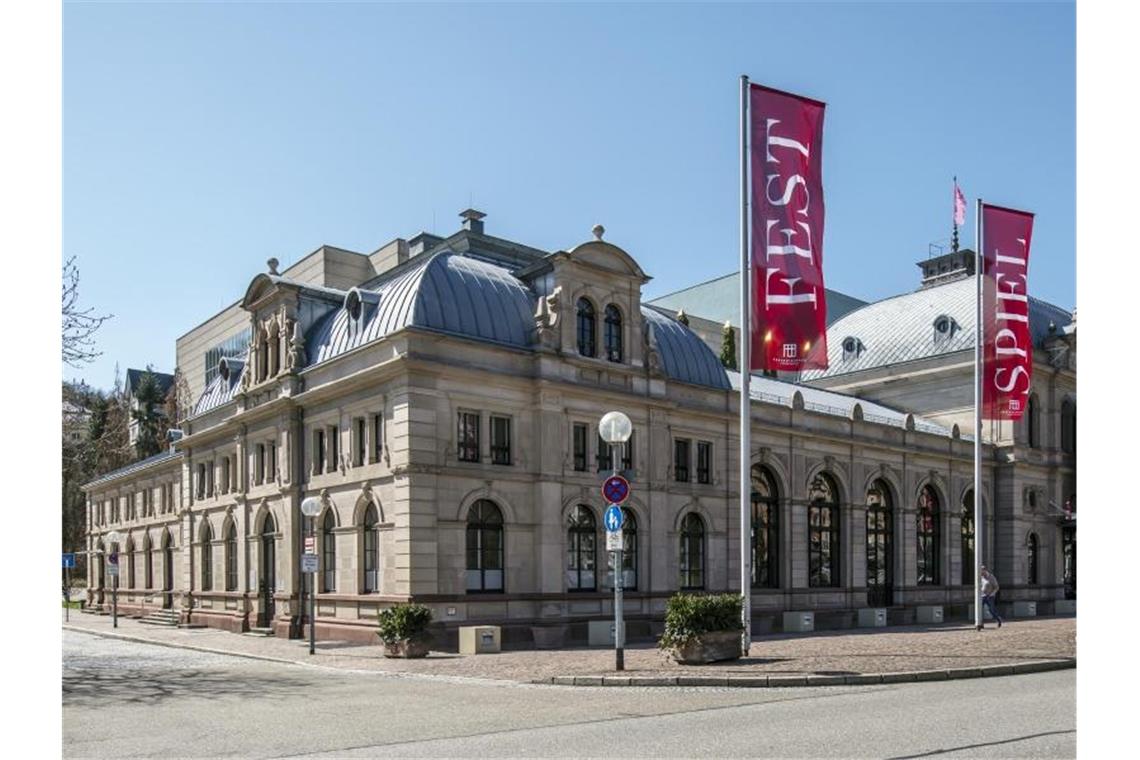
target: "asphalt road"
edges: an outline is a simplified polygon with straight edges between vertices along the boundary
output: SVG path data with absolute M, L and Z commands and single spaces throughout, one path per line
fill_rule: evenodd
M 389 676 L 265 662 L 64 632 L 63 720 L 65 757 L 367 757 L 632 756 L 875 757 L 1076 757 L 1075 670 L 1007 677 L 879 686 L 766 689 L 671 688 L 587 688 L 515 685 L 471 680 Z

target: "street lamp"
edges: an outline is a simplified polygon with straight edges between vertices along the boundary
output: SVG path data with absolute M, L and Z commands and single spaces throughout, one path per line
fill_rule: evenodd
M 611 445 L 611 458 L 612 476 L 617 477 L 619 459 L 623 458 L 625 444 L 632 435 L 632 424 L 627 415 L 619 411 L 612 411 L 605 414 L 599 422 L 599 434 L 604 442 Z M 614 553 L 614 611 L 615 667 L 618 672 L 624 670 L 623 573 L 623 544 L 619 542 Z M 615 505 L 620 511 L 621 503 Z M 613 450 L 616 445 L 617 451 L 616 455 Z
M 112 609 L 113 627 L 117 629 L 117 593 L 119 573 L 118 556 L 119 545 L 124 537 L 117 531 L 113 530 L 106 535 L 106 541 L 111 545 L 112 550 L 109 556 L 110 571 L 112 576 Z
M 321 512 L 322 506 L 321 500 L 316 497 L 306 497 L 301 504 L 301 511 L 308 518 L 309 528 L 308 536 L 312 542 L 313 556 L 316 557 L 315 536 L 315 518 Z M 304 573 L 308 575 L 309 611 L 309 655 L 315 654 L 315 569 Z

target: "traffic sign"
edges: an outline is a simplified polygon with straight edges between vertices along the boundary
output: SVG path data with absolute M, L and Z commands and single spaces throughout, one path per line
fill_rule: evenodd
M 115 577 L 119 576 L 119 564 L 109 564 L 107 569 L 110 576 Z
M 315 553 L 315 536 L 306 536 L 304 539 L 304 553 L 309 554 Z
M 75 568 L 75 553 L 62 553 L 62 568 Z
M 108 556 L 108 562 L 110 566 L 117 568 L 119 559 L 118 552 L 111 552 Z
M 611 504 L 607 509 L 604 515 L 604 523 L 605 527 L 608 532 L 617 532 L 621 530 L 624 519 L 624 515 L 620 507 L 615 504 Z
M 617 475 L 613 475 L 605 480 L 602 487 L 603 498 L 610 504 L 620 504 L 626 501 L 630 493 L 630 484 L 624 477 Z
M 302 572 L 307 573 L 314 573 L 318 572 L 318 556 L 315 554 L 309 554 L 307 553 L 302 555 Z
M 606 551 L 619 551 L 623 549 L 623 544 L 622 540 L 623 536 L 622 531 L 606 531 Z

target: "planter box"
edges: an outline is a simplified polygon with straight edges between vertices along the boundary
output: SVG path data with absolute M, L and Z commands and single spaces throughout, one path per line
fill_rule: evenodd
M 787 612 L 783 613 L 783 623 L 782 630 L 785 632 L 809 632 L 814 631 L 815 625 L 814 612 L 806 611 L 800 612 Z
M 1037 615 L 1037 605 L 1036 601 L 1016 601 L 1013 603 L 1012 616 L 1017 618 L 1024 617 L 1033 617 Z
M 875 627 L 885 627 L 887 623 L 887 612 L 885 608 L 864 608 L 858 610 L 858 627 L 862 628 Z
M 739 659 L 742 655 L 741 644 L 743 631 L 715 631 L 699 635 L 695 639 L 684 646 L 673 649 L 673 656 L 676 661 L 682 664 L 704 664 L 720 661 Z
M 916 622 L 928 624 L 940 624 L 944 622 L 943 609 L 942 605 L 923 605 L 916 608 Z
M 420 639 L 413 639 L 384 644 L 384 656 L 388 658 L 421 658 L 426 657 L 429 652 L 430 640 L 426 638 Z
M 501 630 L 499 626 L 464 626 L 459 628 L 459 654 L 468 654 L 497 653 L 501 651 Z

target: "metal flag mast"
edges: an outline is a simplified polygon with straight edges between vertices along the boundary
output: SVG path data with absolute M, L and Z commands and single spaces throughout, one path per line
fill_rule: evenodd
M 982 199 L 978 197 L 976 207 L 975 241 L 976 331 L 975 336 L 974 381 L 975 408 L 974 413 L 975 432 L 974 437 L 974 563 L 974 593 L 975 627 L 980 630 L 983 626 L 983 616 L 980 575 L 982 560 L 984 525 L 982 521 L 981 463 L 982 412 L 982 385 L 983 337 L 982 276 L 985 259 L 983 245 Z
M 751 482 L 750 477 L 750 381 L 751 315 L 749 223 L 748 141 L 749 129 L 749 80 L 746 74 L 740 77 L 741 87 L 740 166 L 741 194 L 740 241 L 741 247 L 740 292 L 740 374 L 741 378 L 740 393 L 740 577 L 743 625 L 742 652 L 746 657 L 750 652 L 751 630 L 750 503 Z

